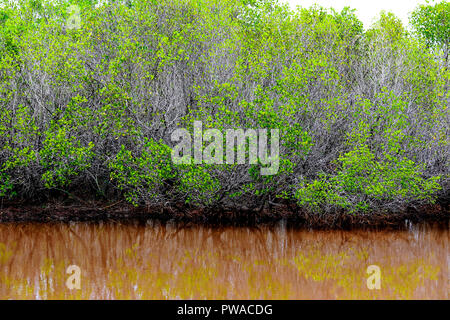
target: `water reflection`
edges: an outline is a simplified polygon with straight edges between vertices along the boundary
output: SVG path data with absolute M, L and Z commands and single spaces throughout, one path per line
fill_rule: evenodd
M 122 225 L 124 224 L 0 224 L 0 299 L 354 299 L 448 299 L 449 228 L 412 227 L 407 231 L 320 231 L 292 230 L 283 225 L 277 227 L 241 228 L 180 227 L 173 224 Z M 81 267 L 81 290 L 69 290 L 65 284 L 67 278 L 66 269 L 70 264 Z M 366 270 L 369 265 L 378 265 L 381 269 L 381 290 L 369 290 L 366 285 L 367 275 Z

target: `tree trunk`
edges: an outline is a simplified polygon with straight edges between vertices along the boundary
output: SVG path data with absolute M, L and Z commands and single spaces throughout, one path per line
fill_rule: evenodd
M 445 48 L 444 59 L 444 66 L 447 71 L 448 66 L 449 52 L 449 45 L 447 44 Z
M 450 45 L 449 47 L 449 42 L 446 42 L 444 46 L 444 69 L 447 70 L 448 68 L 449 53 Z

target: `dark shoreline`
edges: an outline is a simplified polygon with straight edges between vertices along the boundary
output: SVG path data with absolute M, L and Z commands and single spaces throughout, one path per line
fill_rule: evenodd
M 433 222 L 448 224 L 450 220 L 450 212 L 447 205 L 433 205 L 417 209 L 410 208 L 399 213 L 392 213 L 350 214 L 344 212 L 324 215 L 308 213 L 297 208 L 287 206 L 271 210 L 258 211 L 242 210 L 199 210 L 184 208 L 155 208 L 137 207 L 121 204 L 117 204 L 94 203 L 96 204 L 70 205 L 53 204 L 39 205 L 28 204 L 4 205 L 0 207 L 0 223 L 51 223 L 58 222 L 62 223 L 79 222 L 146 222 L 150 220 L 161 222 L 170 222 L 184 223 L 188 225 L 217 226 L 249 226 L 272 225 L 284 220 L 288 226 L 303 228 L 322 229 L 402 229 L 409 223 L 415 224 Z

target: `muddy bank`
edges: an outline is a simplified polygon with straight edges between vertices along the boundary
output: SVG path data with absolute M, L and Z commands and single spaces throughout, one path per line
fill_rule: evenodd
M 89 222 L 110 221 L 127 222 L 152 220 L 182 222 L 192 224 L 225 226 L 229 225 L 240 226 L 251 226 L 263 224 L 273 224 L 283 220 L 290 225 L 309 228 L 326 229 L 375 228 L 402 228 L 409 223 L 434 222 L 450 222 L 450 214 L 448 205 L 437 204 L 420 208 L 407 208 L 401 212 L 391 213 L 350 214 L 343 212 L 332 214 L 317 214 L 304 211 L 293 205 L 285 205 L 275 209 L 259 211 L 245 210 L 215 210 L 211 209 L 197 210 L 180 206 L 176 208 L 161 208 L 135 207 L 122 203 L 97 203 L 69 204 L 52 204 L 40 205 L 17 203 L 3 204 L 0 208 L 0 223 L 13 222 Z

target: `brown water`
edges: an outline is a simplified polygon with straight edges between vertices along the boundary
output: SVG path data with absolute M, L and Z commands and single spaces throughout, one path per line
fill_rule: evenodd
M 436 228 L 428 226 L 416 226 L 404 231 L 320 231 L 292 230 L 285 227 L 235 228 L 180 227 L 170 224 L 124 225 L 120 224 L 0 224 L 0 299 L 293 299 L 449 299 L 449 228 Z M 69 289 L 66 285 L 68 265 L 78 265 L 81 271 L 80 289 Z M 369 290 L 367 284 L 367 269 L 369 265 L 379 265 L 381 289 Z

